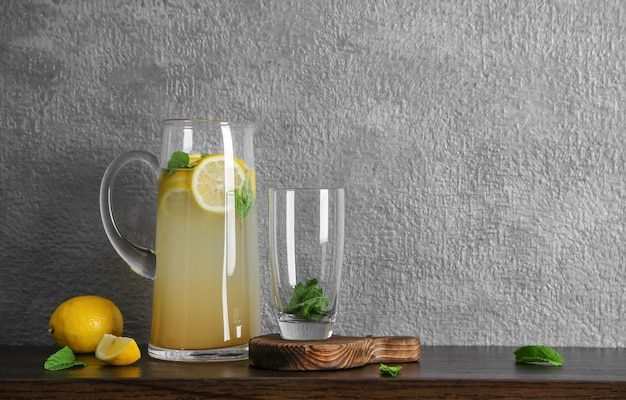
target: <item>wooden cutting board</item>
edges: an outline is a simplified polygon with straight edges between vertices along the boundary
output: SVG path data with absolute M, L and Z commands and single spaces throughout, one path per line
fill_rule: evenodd
M 326 340 L 312 341 L 300 341 L 284 340 L 277 334 L 271 334 L 252 338 L 249 343 L 249 362 L 252 366 L 265 369 L 288 371 L 324 370 L 347 369 L 361 366 L 372 363 L 393 363 L 414 362 L 420 360 L 420 341 L 418 337 L 406 336 L 372 337 L 354 337 L 334 335 Z

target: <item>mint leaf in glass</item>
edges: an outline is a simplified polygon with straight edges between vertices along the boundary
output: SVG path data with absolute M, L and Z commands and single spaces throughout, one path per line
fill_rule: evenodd
M 514 351 L 516 362 L 521 363 L 543 363 L 541 362 L 549 363 L 555 366 L 561 366 L 564 361 L 561 355 L 555 350 L 547 346 L 532 345 L 530 346 L 524 346 L 520 347 Z
M 318 287 L 317 288 L 318 281 L 316 278 L 307 280 L 305 284 L 301 282 L 297 283 L 294 289 L 290 302 L 283 310 L 283 312 L 291 314 L 301 319 L 308 319 L 317 320 L 326 315 L 325 309 L 327 308 L 329 304 L 328 297 L 323 294 L 323 289 Z
M 60 370 L 70 368 L 75 366 L 79 366 L 83 367 L 87 365 L 85 362 L 77 361 L 73 352 L 68 346 L 66 346 L 59 350 L 48 358 L 44 364 L 44 368 L 47 370 L 52 371 Z

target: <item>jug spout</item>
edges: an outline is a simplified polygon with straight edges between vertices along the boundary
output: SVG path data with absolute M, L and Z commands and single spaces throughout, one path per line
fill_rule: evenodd
M 159 171 L 159 163 L 157 158 L 152 154 L 144 151 L 136 150 L 125 153 L 114 160 L 105 171 L 100 188 L 100 210 L 102 222 L 107 236 L 115 250 L 130 267 L 135 272 L 140 275 L 149 279 L 154 279 L 156 268 L 156 258 L 153 250 L 137 244 L 127 239 L 118 228 L 112 208 L 112 186 L 116 176 L 123 167 L 130 162 L 137 161 L 141 161 L 150 166 L 156 177 L 158 177 Z

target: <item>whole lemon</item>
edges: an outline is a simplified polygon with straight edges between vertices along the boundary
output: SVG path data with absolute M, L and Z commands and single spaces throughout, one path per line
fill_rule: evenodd
M 87 295 L 74 297 L 60 304 L 52 314 L 49 323 L 49 332 L 56 343 L 60 346 L 68 346 L 76 353 L 93 353 L 105 333 L 120 336 L 123 331 L 123 318 L 119 309 L 111 300 L 98 296 Z

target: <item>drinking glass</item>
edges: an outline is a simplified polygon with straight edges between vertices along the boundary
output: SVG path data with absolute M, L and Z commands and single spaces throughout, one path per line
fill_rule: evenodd
M 269 258 L 273 295 L 281 338 L 289 340 L 321 340 L 331 337 L 336 319 L 340 291 L 344 241 L 344 188 L 286 188 L 284 189 L 270 189 L 268 194 L 269 206 Z

